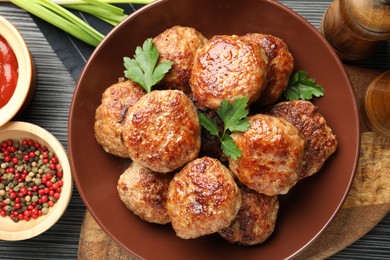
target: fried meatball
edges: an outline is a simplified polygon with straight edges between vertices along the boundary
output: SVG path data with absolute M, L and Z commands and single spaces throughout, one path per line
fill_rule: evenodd
M 229 157 L 229 167 L 242 183 L 259 192 L 270 196 L 287 193 L 290 189 L 298 180 L 301 173 L 305 142 L 303 138 L 296 127 L 284 119 L 261 114 L 256 114 L 247 118 L 250 124 L 248 130 L 244 132 L 235 132 L 231 134 L 234 142 L 243 154 L 236 160 Z
M 241 37 L 244 39 L 249 40 L 257 43 L 262 46 L 265 50 L 267 57 L 269 61 L 269 68 L 268 79 L 267 84 L 259 99 L 256 104 L 260 106 L 266 106 L 275 103 L 282 95 L 288 84 L 289 79 L 293 71 L 294 67 L 294 59 L 287 46 L 283 41 L 283 40 L 275 36 L 271 35 L 255 33 L 250 33 Z
M 235 217 L 241 205 L 241 194 L 232 174 L 221 162 L 216 159 L 208 157 L 201 157 L 187 164 L 180 172 L 175 175 L 168 188 L 167 205 L 167 209 L 177 236 L 186 239 L 194 238 L 214 233 L 223 228 L 229 226 L 231 222 Z
M 218 35 L 211 38 L 198 52 L 195 58 L 194 65 L 191 72 L 190 85 L 195 98 L 203 105 L 215 110 L 219 108 L 222 101 L 226 100 L 233 103 L 236 98 L 247 96 L 250 104 L 257 100 L 265 86 L 268 68 L 268 60 L 264 50 L 258 44 L 242 39 L 236 35 Z
M 267 113 L 273 116 L 284 118 L 298 128 L 306 140 L 304 160 L 303 169 L 300 177 L 303 178 L 310 176 L 319 171 L 329 156 L 335 152 L 337 148 L 337 140 L 332 130 L 328 125 L 324 117 L 318 112 L 318 108 L 309 101 L 298 100 L 300 101 L 288 101 L 279 103 L 269 108 Z
M 242 196 L 242 205 L 236 217 L 229 227 L 221 229 L 218 233 L 224 238 L 231 243 L 237 243 L 243 245 L 254 245 L 262 243 L 267 240 L 274 230 L 279 208 L 278 196 L 269 196 L 262 194 L 250 189 L 246 186 L 239 183 Z
M 166 87 L 172 89 L 179 89 L 186 93 L 190 92 L 189 80 L 191 69 L 192 68 L 195 55 L 199 48 L 202 47 L 207 40 L 201 33 L 194 28 L 181 26 L 175 26 L 166 30 L 154 38 L 153 43 L 158 49 L 160 56 L 159 62 L 170 61 L 174 62 L 174 63 L 170 71 L 166 74 L 161 83 Z
M 103 93 L 101 103 L 96 110 L 94 128 L 96 140 L 103 148 L 107 152 L 120 157 L 127 158 L 129 157 L 128 153 L 122 142 L 121 135 L 122 129 L 128 109 L 134 105 L 145 93 L 143 89 L 135 82 L 128 80 L 121 79 L 118 83 L 114 84 L 106 89 Z
M 121 200 L 126 206 L 130 210 L 144 220 L 148 222 L 163 224 L 171 222 L 166 209 L 166 198 L 169 184 L 172 178 L 171 174 L 166 174 L 156 173 L 136 163 L 132 162 L 128 169 L 120 176 L 117 186 L 118 193 Z
M 125 123 L 122 132 L 124 144 L 132 160 L 154 171 L 164 173 L 170 172 L 181 167 L 198 156 L 201 143 L 201 130 L 198 115 L 195 107 L 191 100 L 181 91 L 177 90 L 155 90 L 143 96 L 132 108 L 127 115 Z

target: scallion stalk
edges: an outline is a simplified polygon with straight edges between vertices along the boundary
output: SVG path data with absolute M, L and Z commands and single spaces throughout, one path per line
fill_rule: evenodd
M 101 42 L 104 37 L 104 35 L 99 32 L 74 14 L 66 9 L 67 8 L 85 12 L 115 26 L 125 18 L 127 17 L 123 9 L 113 5 L 110 3 L 124 3 L 147 4 L 153 2 L 152 0 L 69 0 L 9 0 L 14 4 L 40 18 L 63 30 L 68 33 L 92 46 L 96 46 Z
M 113 13 L 113 14 L 117 14 L 120 15 L 124 13 L 124 11 L 123 9 L 107 3 L 103 2 L 99 0 L 82 0 L 85 1 L 87 3 L 92 4 L 90 5 L 95 6 L 106 10 Z
M 107 3 L 116 4 L 132 3 L 135 4 L 148 4 L 154 1 L 152 0 L 113 0 L 99 0 L 99 1 Z M 51 0 L 54 2 L 61 5 L 68 4 L 84 4 L 86 3 L 82 0 Z
M 80 18 L 70 20 L 61 15 L 58 14 L 58 12 L 62 14 L 66 12 L 70 12 L 60 6 L 56 12 L 52 9 L 43 4 L 45 0 L 10 0 L 11 2 L 25 10 L 48 22 L 70 34 L 79 39 L 93 46 L 97 46 L 104 37 L 104 36 L 91 27 L 83 26 L 85 29 L 79 26 L 84 23 Z
M 126 13 L 121 15 L 115 14 L 114 14 L 104 9 L 94 6 L 92 6 L 88 4 L 66 4 L 62 6 L 68 9 L 71 9 L 87 13 L 96 17 L 114 26 L 118 25 L 121 21 L 127 17 Z

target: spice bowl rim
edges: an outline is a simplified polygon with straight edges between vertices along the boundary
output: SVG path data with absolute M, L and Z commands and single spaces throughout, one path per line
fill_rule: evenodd
M 37 125 L 31 123 L 18 121 L 11 121 L 0 127 L 0 141 L 11 139 L 18 140 L 27 139 L 31 139 L 45 146 L 57 156 L 63 169 L 63 184 L 61 192 L 61 196 L 54 206 L 49 208 L 49 214 L 40 216 L 36 219 L 32 219 L 29 221 L 20 221 L 16 223 L 8 217 L 0 217 L 0 240 L 16 241 L 29 239 L 39 235 L 51 228 L 62 216 L 66 210 L 70 202 L 72 196 L 73 186 L 73 180 L 66 150 L 59 140 L 47 130 Z
M 36 83 L 36 70 L 34 61 L 24 38 L 14 24 L 4 17 L 0 15 L 0 34 L 8 43 L 14 52 L 18 62 L 18 78 L 16 87 L 14 92 L 7 104 L 0 108 L 0 126 L 5 124 L 26 107 L 31 99 L 35 89 Z

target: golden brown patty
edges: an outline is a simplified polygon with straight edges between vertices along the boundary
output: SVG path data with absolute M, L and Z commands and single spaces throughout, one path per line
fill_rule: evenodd
M 268 114 L 285 119 L 292 123 L 302 134 L 306 140 L 304 160 L 303 169 L 301 174 L 301 178 L 313 175 L 314 173 L 318 172 L 330 155 L 336 151 L 337 147 L 337 140 L 331 129 L 327 124 L 326 120 L 318 111 L 317 107 L 309 101 L 288 101 L 279 103 L 273 106 L 268 110 Z
M 145 167 L 157 172 L 167 173 L 184 166 L 188 162 L 196 158 L 199 154 L 201 138 L 200 133 L 201 131 L 197 112 L 195 106 L 191 101 L 182 91 L 174 90 L 155 90 L 143 96 L 132 108 L 128 114 L 122 131 L 124 144 L 127 149 L 131 159 Z
M 257 114 L 247 118 L 251 125 L 246 132 L 236 132 L 231 135 L 235 143 L 242 153 L 242 156 L 235 160 L 229 157 L 229 167 L 242 183 L 259 192 L 270 196 L 287 193 L 294 184 L 298 181 L 301 170 L 304 152 L 304 146 L 305 142 L 303 138 L 296 127 L 284 119 L 261 114 Z
M 122 142 L 121 137 L 122 128 L 124 123 L 127 112 L 145 93 L 139 85 L 133 81 L 120 79 L 118 83 L 114 84 L 106 89 L 103 93 L 101 103 L 97 109 L 95 115 L 95 119 L 94 128 L 96 140 L 103 148 L 107 152 L 123 158 L 129 157 L 128 153 Z
M 166 174 L 156 173 L 133 162 L 130 166 L 119 178 L 117 188 L 120 198 L 127 208 L 144 220 L 148 222 L 163 224 L 171 222 L 166 209 L 166 198 L 169 184 L 172 178 L 171 174 Z
M 209 234 L 215 233 L 222 228 L 229 226 L 231 222 L 235 217 L 241 205 L 241 193 L 234 180 L 232 173 L 216 159 L 208 157 L 203 157 L 195 160 L 186 165 L 180 172 L 175 175 L 169 186 L 167 201 L 167 210 L 172 222 L 173 227 L 179 237 L 186 239 L 194 238 Z
M 231 243 L 237 243 L 243 245 L 253 245 L 262 243 L 269 238 L 269 236 L 273 233 L 279 208 L 278 196 L 269 196 L 262 194 L 250 189 L 246 185 L 239 184 L 242 196 L 242 205 L 236 217 L 229 227 L 221 229 L 218 233 Z
M 252 103 L 260 97 L 261 92 L 265 86 L 268 68 L 268 60 L 263 49 L 257 44 L 242 39 L 238 36 L 234 35 L 221 35 L 212 37 L 198 52 L 195 59 L 191 74 L 190 85 L 196 99 L 203 105 L 215 110 L 219 108 L 222 101 L 226 100 L 232 103 L 237 97 L 247 97 L 249 100 L 249 104 Z
M 166 30 L 154 38 L 153 42 L 156 46 L 160 54 L 159 62 L 168 61 L 172 61 L 174 63 L 171 69 L 165 76 L 161 83 L 166 87 L 172 89 L 178 89 L 188 93 L 190 92 L 189 79 L 195 55 L 199 48 L 202 47 L 207 40 L 202 34 L 192 27 L 175 26 Z
M 255 103 L 263 106 L 269 105 L 276 102 L 282 95 L 288 84 L 289 79 L 294 68 L 294 60 L 292 55 L 289 51 L 288 46 L 279 38 L 275 36 L 265 34 L 253 33 L 249 33 L 241 38 L 252 41 L 257 43 L 262 46 L 265 50 L 267 57 L 269 61 L 269 71 L 267 80 L 268 80 L 266 87 L 262 93 L 260 99 Z

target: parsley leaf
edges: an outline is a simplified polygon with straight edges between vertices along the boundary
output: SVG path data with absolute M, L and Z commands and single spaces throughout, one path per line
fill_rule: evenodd
M 144 88 L 147 93 L 151 92 L 152 87 L 162 80 L 166 73 L 172 68 L 173 62 L 164 62 L 158 63 L 159 53 L 157 47 L 152 44 L 153 39 L 151 37 L 144 42 L 142 47 L 140 46 L 136 47 L 134 58 L 124 57 L 124 65 L 126 69 L 124 72 L 125 76 L 126 77 L 136 82 Z
M 235 160 L 240 157 L 241 157 L 242 153 L 236 145 L 230 135 L 225 135 L 221 140 L 221 147 L 223 152 L 230 157 Z
M 231 136 L 227 134 L 227 131 L 234 132 L 245 132 L 249 128 L 250 124 L 245 118 L 246 118 L 249 112 L 246 108 L 248 102 L 248 98 L 243 97 L 235 99 L 235 100 L 233 105 L 225 100 L 221 102 L 221 106 L 217 111 L 217 113 L 222 120 L 224 124 L 224 129 L 222 135 L 220 135 L 219 130 L 217 123 L 213 120 L 209 118 L 203 113 L 199 113 L 200 124 L 209 131 L 211 135 L 217 136 L 221 143 L 221 147 L 223 152 L 228 156 L 235 160 L 240 157 L 242 153 L 236 145 L 233 140 Z
M 290 79 L 288 84 L 288 88 L 285 90 L 284 95 L 287 100 L 299 100 L 297 99 L 305 100 L 309 100 L 314 97 L 312 96 L 319 97 L 324 95 L 324 91 L 323 87 L 317 84 L 316 83 L 315 79 L 311 78 L 307 78 L 308 74 L 307 72 L 300 70 L 293 75 L 292 75 Z

